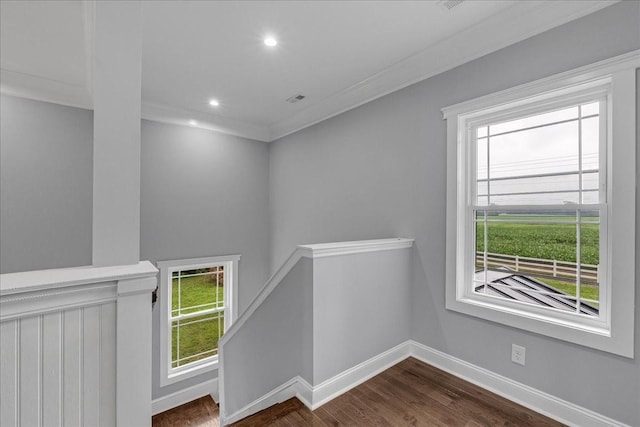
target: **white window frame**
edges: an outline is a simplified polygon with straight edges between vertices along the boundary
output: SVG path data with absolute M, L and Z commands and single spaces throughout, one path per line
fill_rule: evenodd
M 160 385 L 165 386 L 217 369 L 220 357 L 216 355 L 176 368 L 171 368 L 171 311 L 172 303 L 171 298 L 172 272 L 182 270 L 189 270 L 219 266 L 224 266 L 225 307 L 226 306 L 225 314 L 224 331 L 228 330 L 237 317 L 238 311 L 237 297 L 238 293 L 238 266 L 241 255 L 228 255 L 211 257 L 176 260 L 158 262 L 157 265 L 160 270 L 160 282 L 158 296 L 158 302 L 160 311 Z
M 640 67 L 640 51 L 635 51 L 624 55 L 507 90 L 442 109 L 447 125 L 447 217 L 446 240 L 446 305 L 447 309 L 627 357 L 633 357 L 635 270 L 635 249 L 636 69 Z M 606 206 L 602 218 L 606 236 L 602 241 L 606 275 L 602 280 L 610 285 L 600 295 L 601 314 L 598 318 L 544 309 L 527 304 L 480 295 L 472 290 L 472 263 L 469 257 L 475 255 L 475 227 L 469 218 L 474 170 L 471 131 L 479 125 L 503 115 L 531 113 L 560 105 L 603 96 L 606 100 L 606 155 L 606 176 L 601 176 L 600 182 L 606 185 Z

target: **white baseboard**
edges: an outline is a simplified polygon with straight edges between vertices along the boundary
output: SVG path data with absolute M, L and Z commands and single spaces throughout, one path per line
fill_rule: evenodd
M 305 380 L 301 377 L 297 377 L 297 391 L 296 396 L 306 407 L 311 409 L 313 406 L 312 401 L 313 403 L 313 387 Z
M 165 411 L 166 411 L 204 396 L 209 395 L 217 402 L 218 400 L 218 379 L 216 378 L 204 382 L 184 389 L 174 393 L 152 400 L 152 416 Z
M 474 365 L 414 341 L 409 341 L 411 349 L 411 356 L 423 362 L 443 370 L 451 374 L 524 406 L 570 426 L 583 427 L 630 427 L 625 424 L 556 397 L 485 369 Z
M 252 402 L 229 417 L 220 416 L 220 426 L 230 424 L 290 398 L 296 397 L 312 411 L 408 357 L 414 357 L 419 360 L 531 409 L 570 426 L 583 427 L 631 427 L 625 424 L 500 375 L 414 341 L 409 340 L 401 344 L 351 368 L 315 386 L 311 385 L 301 377 L 297 376 Z
M 331 378 L 324 381 L 318 385 L 312 387 L 311 405 L 305 405 L 313 410 L 362 383 L 410 356 L 411 347 L 409 340 L 396 346 L 347 370 Z
M 410 343 L 407 341 L 343 372 L 323 382 L 317 386 L 312 386 L 305 380 L 299 376 L 293 378 L 232 414 L 228 416 L 220 413 L 220 425 L 224 426 L 233 423 L 269 407 L 296 396 L 304 405 L 313 410 L 319 407 L 323 404 L 344 393 L 410 356 Z
M 297 396 L 299 390 L 301 377 L 296 376 L 274 389 L 270 392 L 260 397 L 234 413 L 228 416 L 220 412 L 220 425 L 223 426 L 233 423 L 256 413 L 276 404 Z

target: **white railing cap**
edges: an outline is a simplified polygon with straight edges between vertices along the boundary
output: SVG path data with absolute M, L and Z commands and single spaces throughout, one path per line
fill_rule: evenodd
M 413 245 L 414 239 L 406 238 L 387 238 L 383 239 L 353 241 L 298 245 L 298 249 L 302 252 L 304 257 L 314 258 L 341 255 L 397 249 L 408 248 Z
M 156 276 L 158 270 L 148 261 L 142 261 L 136 264 L 101 267 L 86 266 L 67 268 L 0 274 L 0 295 L 5 295 L 46 289 L 122 280 Z

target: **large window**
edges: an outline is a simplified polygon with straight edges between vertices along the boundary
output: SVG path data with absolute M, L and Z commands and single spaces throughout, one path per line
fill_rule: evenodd
M 160 298 L 162 313 L 161 342 L 161 384 L 166 385 L 216 368 L 218 360 L 218 342 L 233 320 L 236 314 L 235 306 L 237 282 L 237 267 L 239 256 L 218 257 L 162 262 L 158 263 L 161 273 L 161 285 Z
M 506 120 L 489 116 L 480 124 L 474 126 L 469 135 L 472 161 L 470 200 L 467 208 L 475 229 L 475 240 L 470 249 L 476 253 L 469 258 L 473 268 L 472 287 L 474 293 L 519 304 L 527 304 L 531 309 L 554 310 L 592 317 L 606 317 L 607 304 L 600 305 L 600 300 L 606 298 L 606 283 L 607 197 L 606 174 L 606 127 L 607 85 L 600 91 L 587 93 L 581 103 L 572 98 L 567 105 L 542 105 L 532 114 L 525 111 L 513 118 Z
M 635 53 L 507 91 L 443 109 L 448 129 L 448 149 L 447 308 L 627 356 L 633 355 L 633 312 L 635 199 L 635 71 L 639 56 Z

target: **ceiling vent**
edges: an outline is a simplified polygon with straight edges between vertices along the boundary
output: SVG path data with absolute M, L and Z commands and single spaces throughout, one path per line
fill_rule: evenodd
M 299 94 L 290 97 L 287 99 L 285 100 L 289 103 L 295 103 L 300 101 L 304 99 L 306 97 L 303 95 Z
M 466 0 L 440 0 L 437 2 L 440 7 L 447 11 L 448 11 L 459 5 L 464 1 Z

